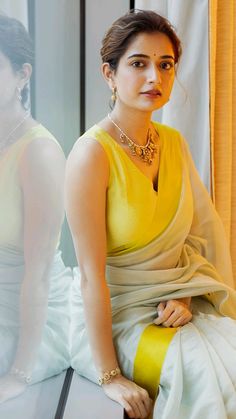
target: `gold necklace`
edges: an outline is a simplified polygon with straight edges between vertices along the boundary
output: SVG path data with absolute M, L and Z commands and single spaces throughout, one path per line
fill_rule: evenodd
M 115 127 L 119 130 L 120 134 L 120 139 L 122 143 L 126 142 L 131 151 L 132 154 L 137 156 L 143 161 L 149 164 L 150 166 L 153 162 L 154 154 L 158 152 L 159 154 L 159 143 L 157 144 L 154 142 L 152 134 L 150 128 L 148 129 L 147 138 L 147 142 L 145 146 L 140 145 L 135 142 L 115 123 L 110 114 L 107 115 L 109 119 Z

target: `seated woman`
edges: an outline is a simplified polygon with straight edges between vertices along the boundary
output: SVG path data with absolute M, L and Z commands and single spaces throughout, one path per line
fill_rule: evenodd
M 31 75 L 34 58 L 32 43 L 23 25 L 17 20 L 4 16 L 0 16 L 0 378 L 0 403 L 23 392 L 28 384 L 37 382 L 61 372 L 70 365 L 68 340 L 69 318 L 69 289 L 72 277 L 70 269 L 66 269 L 58 249 L 61 225 L 63 220 L 63 190 L 65 158 L 61 148 L 51 133 L 39 123 L 32 118 L 28 107 L 28 83 Z
M 233 283 L 230 257 L 223 226 L 197 173 L 186 142 L 180 133 L 171 127 L 151 121 L 152 112 L 162 107 L 169 99 L 181 53 L 181 44 L 170 23 L 164 18 L 151 11 L 134 11 L 118 19 L 105 34 L 101 51 L 103 74 L 112 92 L 113 109 L 109 115 L 88 130 L 75 144 L 68 160 L 66 175 L 66 198 L 67 212 L 79 264 L 78 277 L 73 286 L 72 366 L 80 374 L 101 384 L 107 396 L 121 404 L 130 418 L 146 418 L 152 411 L 155 419 L 236 418 L 236 412 L 236 316 L 236 292 L 232 289 Z

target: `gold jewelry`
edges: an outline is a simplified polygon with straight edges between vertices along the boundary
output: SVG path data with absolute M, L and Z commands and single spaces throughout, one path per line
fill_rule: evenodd
M 113 103 L 115 103 L 117 98 L 117 88 L 116 87 L 112 87 L 112 92 L 111 99 Z
M 99 385 L 111 383 L 112 378 L 120 374 L 121 374 L 121 372 L 120 368 L 117 367 L 109 372 L 105 372 L 100 378 L 99 376 L 98 383 Z
M 154 140 L 153 142 L 153 137 L 150 129 L 148 129 L 147 138 L 147 142 L 145 146 L 140 145 L 135 142 L 115 123 L 110 114 L 108 114 L 108 117 L 113 124 L 120 132 L 120 139 L 122 143 L 126 142 L 132 153 L 132 154 L 137 156 L 142 160 L 147 163 L 151 165 L 153 162 L 154 154 L 158 152 L 159 154 L 159 144 L 155 144 Z
M 0 154 L 3 150 L 4 152 L 5 147 L 11 145 L 15 140 L 14 136 L 10 141 L 9 139 L 12 135 L 23 123 L 30 115 L 30 114 L 29 110 L 25 115 L 23 119 L 16 125 L 4 139 L 0 139 Z
M 32 379 L 31 375 L 27 375 L 24 371 L 20 370 L 17 368 L 13 368 L 10 370 L 10 374 L 15 376 L 22 382 L 28 384 L 30 383 Z
M 22 98 L 21 89 L 20 87 L 17 87 L 17 97 L 20 102 L 22 102 Z

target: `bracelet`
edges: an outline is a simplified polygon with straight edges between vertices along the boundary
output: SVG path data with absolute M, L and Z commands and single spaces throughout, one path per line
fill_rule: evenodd
M 98 383 L 99 385 L 111 383 L 111 379 L 117 375 L 121 374 L 121 372 L 120 368 L 117 367 L 109 372 L 105 372 L 100 378 L 99 376 Z
M 20 370 L 19 369 L 14 367 L 14 368 L 11 369 L 10 372 L 11 375 L 18 376 L 16 377 L 20 379 L 20 381 L 22 381 L 24 383 L 28 384 L 30 383 L 32 379 L 30 375 L 27 375 L 24 371 Z

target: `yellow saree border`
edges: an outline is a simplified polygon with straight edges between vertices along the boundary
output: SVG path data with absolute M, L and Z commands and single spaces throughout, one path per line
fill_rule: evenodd
M 153 324 L 146 327 L 142 333 L 138 345 L 134 362 L 133 377 L 134 382 L 147 390 L 151 398 L 154 400 L 157 395 L 161 372 L 164 361 L 170 342 L 179 328 L 167 328 Z

